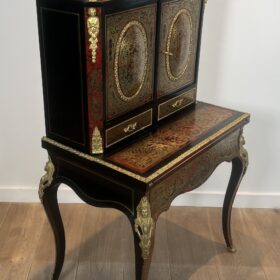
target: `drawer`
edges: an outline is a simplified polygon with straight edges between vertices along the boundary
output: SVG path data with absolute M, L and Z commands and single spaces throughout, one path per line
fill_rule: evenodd
M 151 125 L 152 123 L 152 109 L 150 109 L 140 114 L 121 123 L 117 125 L 106 130 L 106 147 L 109 147 L 118 142 L 122 140 Z
M 158 106 L 158 120 L 160 120 L 194 103 L 195 101 L 196 92 L 196 88 L 192 89 L 166 101 L 162 103 Z

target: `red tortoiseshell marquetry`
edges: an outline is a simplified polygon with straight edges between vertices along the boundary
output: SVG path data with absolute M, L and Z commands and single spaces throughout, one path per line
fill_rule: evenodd
M 237 113 L 234 111 L 203 103 L 197 108 L 177 120 L 162 127 L 155 133 L 151 134 L 145 138 L 112 155 L 108 158 L 115 163 L 130 169 L 140 174 L 142 174 L 148 171 L 153 167 L 185 147 L 194 142 L 207 133 L 223 124 Z

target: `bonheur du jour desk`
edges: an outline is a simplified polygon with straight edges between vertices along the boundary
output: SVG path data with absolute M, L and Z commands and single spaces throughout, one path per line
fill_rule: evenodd
M 222 223 L 224 237 L 228 250 L 234 253 L 230 227 L 231 211 L 236 192 L 248 166 L 248 154 L 244 147 L 245 142 L 242 134 L 243 126 L 250 121 L 248 114 L 198 102 L 195 107 L 178 115 L 170 121 L 162 125 L 155 131 L 144 135 L 114 152 L 102 155 L 89 155 L 46 137 L 42 138 L 42 146 L 48 151 L 49 159 L 45 167 L 46 173 L 40 180 L 39 194 L 53 230 L 56 246 L 56 256 L 55 267 L 52 280 L 58 279 L 63 265 L 65 250 L 65 235 L 57 199 L 57 191 L 60 184 L 65 183 L 74 190 L 79 197 L 87 203 L 99 207 L 111 207 L 121 210 L 128 218 L 134 231 L 134 236 L 136 271 L 136 280 L 147 280 L 154 244 L 156 223 L 159 216 L 162 212 L 168 210 L 174 198 L 181 194 L 192 190 L 200 186 L 212 173 L 219 164 L 225 161 L 232 162 L 232 171 L 224 201 Z

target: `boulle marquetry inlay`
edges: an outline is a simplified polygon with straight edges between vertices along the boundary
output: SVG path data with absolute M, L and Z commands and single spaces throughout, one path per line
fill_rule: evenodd
M 240 131 L 238 130 L 233 133 L 224 140 L 223 140 L 198 157 L 179 169 L 160 183 L 154 186 L 150 192 L 151 208 L 155 218 L 164 211 L 168 210 L 174 198 L 185 192 L 190 191 L 203 183 L 213 172 L 220 163 L 224 161 L 230 161 L 239 155 L 239 139 Z
M 155 133 L 111 156 L 110 159 L 114 162 L 126 167 L 139 173 L 144 173 L 161 161 L 176 152 L 202 135 L 214 127 L 233 116 L 234 112 L 232 111 L 213 106 L 202 106 L 185 115 L 185 117 L 180 118 L 172 123 L 172 125 L 167 125 L 162 127 Z
M 117 42 L 115 59 L 114 66 L 114 70 L 115 80 L 117 88 L 120 98 L 124 101 L 129 101 L 136 97 L 142 89 L 146 74 L 148 54 L 147 37 L 145 29 L 142 24 L 138 21 L 133 20 L 126 24 L 121 33 Z
M 190 52 L 191 47 L 192 31 L 192 20 L 190 15 L 187 9 L 181 9 L 175 16 L 172 21 L 167 39 L 166 64 L 166 69 L 169 79 L 175 81 L 181 78 L 184 74 L 189 64 Z
M 162 167 L 158 169 L 154 172 L 146 177 L 138 174 L 125 168 L 126 167 L 121 167 L 108 160 L 110 157 L 104 159 L 87 154 L 79 151 L 63 144 L 53 140 L 47 137 L 43 137 L 42 141 L 59 148 L 84 159 L 103 165 L 116 171 L 126 175 L 135 179 L 142 182 L 148 183 L 150 182 L 177 164 L 191 155 L 195 153 L 216 139 L 220 137 L 225 133 L 241 123 L 249 120 L 250 114 L 244 113 L 231 122 L 230 122 L 224 126 L 219 130 L 203 140 L 194 146 L 182 153 L 177 157 L 173 159 Z
M 124 113 L 132 110 L 151 101 L 153 97 L 154 63 L 155 47 L 156 19 L 156 5 L 152 4 L 147 6 L 127 11 L 106 16 L 106 71 L 107 75 L 106 90 L 106 111 L 107 109 L 106 117 L 108 121 Z
M 201 1 L 184 0 L 182 1 L 171 1 L 162 3 L 160 30 L 160 46 L 158 70 L 158 76 L 157 91 L 158 97 L 162 97 L 194 82 L 195 78 L 195 68 L 197 53 L 197 41 L 198 37 Z

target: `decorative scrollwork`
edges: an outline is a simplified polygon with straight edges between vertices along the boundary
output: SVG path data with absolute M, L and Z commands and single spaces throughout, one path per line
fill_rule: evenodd
M 98 37 L 100 26 L 99 18 L 96 15 L 96 9 L 94 8 L 89 8 L 88 10 L 88 14 L 89 16 L 87 20 L 87 25 L 89 36 L 89 43 L 90 41 L 89 49 L 91 49 L 92 55 L 92 62 L 95 63 L 96 61 L 96 54 L 98 39 Z
M 144 260 L 149 258 L 150 254 L 150 248 L 152 244 L 152 237 L 154 233 L 155 225 L 153 218 L 151 217 L 151 213 L 149 201 L 148 201 L 147 197 L 143 197 L 140 202 L 137 208 L 137 217 L 135 220 L 135 230 L 138 235 L 140 239 L 140 241 L 139 245 L 142 250 L 142 257 Z
M 50 156 L 46 164 L 44 169 L 46 172 L 46 174 L 42 176 L 41 180 L 40 181 L 39 188 L 38 192 L 40 200 L 42 201 L 43 199 L 45 189 L 50 186 L 53 180 L 53 177 L 55 170 L 54 164 L 52 162 Z

